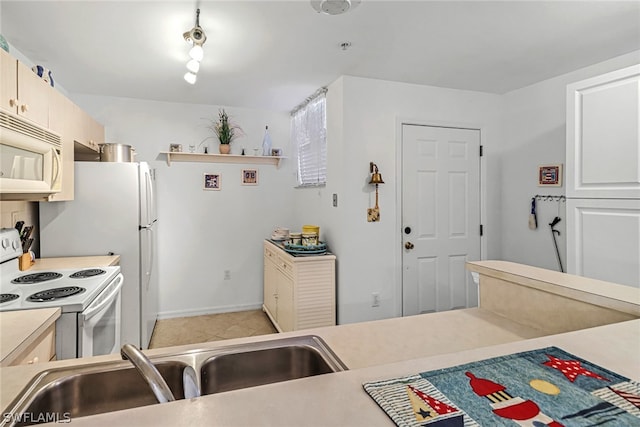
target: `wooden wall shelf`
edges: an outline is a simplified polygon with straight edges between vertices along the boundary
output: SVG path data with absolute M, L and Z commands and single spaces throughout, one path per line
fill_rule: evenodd
M 171 167 L 171 162 L 199 162 L 222 163 L 251 164 L 272 164 L 279 168 L 280 161 L 287 157 L 277 156 L 251 156 L 247 155 L 219 154 L 191 153 L 179 152 L 159 152 L 167 156 L 167 165 Z

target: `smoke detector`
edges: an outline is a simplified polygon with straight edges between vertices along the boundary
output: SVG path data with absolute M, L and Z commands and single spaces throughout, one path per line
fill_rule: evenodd
M 355 8 L 360 4 L 361 0 L 311 0 L 310 2 L 312 6 L 318 13 L 322 13 L 332 15 L 337 15 L 345 13 Z

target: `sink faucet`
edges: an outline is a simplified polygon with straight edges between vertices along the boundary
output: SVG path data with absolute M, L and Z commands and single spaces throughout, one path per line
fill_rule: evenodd
M 159 403 L 164 403 L 176 400 L 175 399 L 167 384 L 157 369 L 145 355 L 136 347 L 130 344 L 125 344 L 121 349 L 121 355 L 124 360 L 130 360 L 135 367 L 149 385 Z

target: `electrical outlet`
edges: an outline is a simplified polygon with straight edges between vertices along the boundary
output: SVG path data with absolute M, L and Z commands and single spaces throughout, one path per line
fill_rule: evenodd
M 373 293 L 372 294 L 372 307 L 379 307 L 380 305 L 380 297 L 379 293 L 375 292 Z
M 11 225 L 12 227 L 15 226 L 16 222 L 20 221 L 19 220 L 19 213 L 18 211 L 15 211 L 11 212 Z
M 224 270 L 224 280 L 230 280 L 231 278 L 231 271 L 229 270 Z
M 338 205 L 338 197 L 337 193 L 333 193 L 333 207 L 337 207 Z

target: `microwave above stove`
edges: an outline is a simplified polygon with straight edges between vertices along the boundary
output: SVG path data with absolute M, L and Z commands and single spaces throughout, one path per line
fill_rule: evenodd
M 13 114 L 0 110 L 0 198 L 6 200 L 41 199 L 61 191 L 62 175 L 62 143 L 61 136 Z

